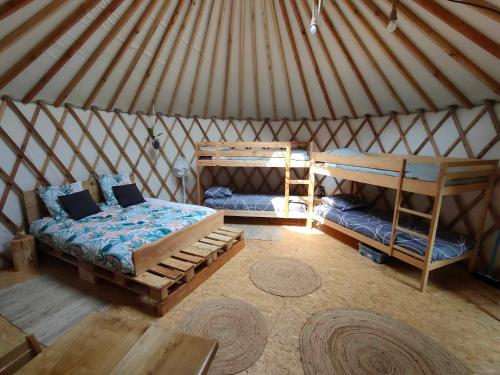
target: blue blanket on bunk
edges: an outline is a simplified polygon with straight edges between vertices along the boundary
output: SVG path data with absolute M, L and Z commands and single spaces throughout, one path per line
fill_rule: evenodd
M 324 205 L 315 207 L 314 212 L 318 215 L 338 224 L 389 246 L 391 236 L 392 222 L 393 218 L 392 213 L 378 211 L 365 209 L 357 209 L 348 211 L 344 211 Z M 432 256 L 432 261 L 448 259 L 454 258 L 463 255 L 473 248 L 474 243 L 465 236 L 460 234 L 446 231 L 438 230 L 435 241 Z M 427 245 L 427 240 L 398 231 L 395 244 L 418 254 L 424 256 Z M 424 234 L 428 234 L 428 224 L 412 217 L 400 217 L 399 226 Z
M 205 200 L 205 206 L 216 209 L 237 210 L 268 211 L 279 212 L 284 212 L 284 196 L 280 195 L 245 194 L 234 194 L 230 197 L 222 198 L 210 198 Z M 290 199 L 289 210 L 291 212 L 306 212 L 306 202 L 301 200 L 294 199 Z

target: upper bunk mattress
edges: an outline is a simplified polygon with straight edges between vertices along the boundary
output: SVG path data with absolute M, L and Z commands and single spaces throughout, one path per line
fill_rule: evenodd
M 246 156 L 218 156 L 217 159 L 220 160 L 232 160 L 239 161 L 237 160 L 260 161 L 285 161 L 285 158 L 280 156 L 278 157 L 268 157 Z M 291 161 L 309 161 L 310 159 L 309 153 L 307 151 L 300 149 L 291 150 Z M 211 160 L 215 158 L 211 156 L 201 156 L 200 159 L 203 160 Z M 205 150 L 201 147 L 200 151 L 215 151 L 211 149 L 209 150 Z
M 284 203 L 285 197 L 281 195 L 242 194 L 232 194 L 232 197 L 220 198 L 207 198 L 204 203 L 207 207 L 216 209 L 235 210 L 268 211 L 275 212 L 284 212 Z M 306 212 L 307 208 L 306 201 L 290 198 L 289 205 L 289 212 Z
M 324 205 L 315 206 L 314 212 L 318 215 L 349 229 L 373 239 L 386 245 L 390 244 L 393 217 L 393 213 L 370 210 L 356 209 L 354 210 L 344 211 Z M 464 255 L 467 251 L 472 250 L 474 243 L 465 236 L 460 234 L 446 231 L 438 230 L 435 241 L 432 256 L 432 261 L 449 259 Z M 424 257 L 427 244 L 427 240 L 402 232 L 397 232 L 395 244 Z M 419 233 L 428 234 L 428 224 L 410 217 L 401 217 L 399 223 L 401 227 L 407 228 Z
M 106 207 L 102 205 L 103 212 L 88 217 L 78 221 L 69 219 L 57 220 L 50 217 L 46 217 L 33 221 L 29 231 L 39 240 L 46 244 L 83 260 L 99 266 L 129 274 L 134 274 L 135 270 L 132 258 L 133 251 L 145 245 L 149 244 L 191 225 L 216 212 L 205 207 L 167 202 L 162 200 L 147 198 L 147 202 L 126 208 L 119 206 Z

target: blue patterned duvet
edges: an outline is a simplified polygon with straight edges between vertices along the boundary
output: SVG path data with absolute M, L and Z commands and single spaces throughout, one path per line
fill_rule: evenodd
M 232 197 L 220 198 L 210 198 L 205 200 L 205 206 L 216 209 L 237 210 L 268 211 L 279 212 L 284 212 L 284 196 L 280 195 L 269 195 L 247 194 L 232 194 Z M 290 199 L 289 208 L 289 212 L 307 212 L 305 201 L 300 200 Z
M 204 207 L 174 203 L 148 198 L 146 203 L 124 208 L 117 206 L 106 207 L 102 205 L 103 212 L 88 217 L 78 221 L 67 219 L 57 220 L 47 217 L 36 220 L 31 224 L 30 231 L 36 238 L 46 244 L 86 261 L 109 269 L 131 274 L 135 272 L 132 256 L 134 250 L 187 227 L 216 212 Z
M 391 237 L 392 221 L 392 213 L 361 209 L 345 211 L 323 205 L 319 205 L 313 210 L 316 214 L 338 224 L 382 243 L 389 245 Z M 460 234 L 438 230 L 435 241 L 432 256 L 432 261 L 448 259 L 460 256 L 473 248 L 474 243 L 465 236 Z M 424 256 L 427 244 L 427 240 L 419 238 L 403 232 L 397 232 L 396 244 L 417 254 Z M 399 223 L 400 226 L 404 227 L 423 234 L 428 234 L 427 224 L 419 220 L 412 218 L 401 217 Z

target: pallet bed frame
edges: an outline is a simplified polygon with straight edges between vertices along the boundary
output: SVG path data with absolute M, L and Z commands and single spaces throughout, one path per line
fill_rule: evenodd
M 78 267 L 78 274 L 82 280 L 94 284 L 100 279 L 106 280 L 152 299 L 156 302 L 157 313 L 161 316 L 165 315 L 168 311 L 213 274 L 244 247 L 243 232 L 236 228 L 224 226 L 223 221 L 223 214 L 219 212 L 205 218 L 201 221 L 150 244 L 143 246 L 133 252 L 133 260 L 135 267 L 136 275 L 130 275 L 115 271 L 83 261 L 76 257 L 37 241 L 38 249 L 48 254 Z M 34 191 L 24 192 L 24 201 L 28 223 L 38 218 L 48 215 L 42 201 Z M 98 185 L 94 178 L 81 183 L 88 189 L 94 200 L 101 203 L 102 197 Z
M 289 213 L 289 199 L 298 199 L 307 200 L 308 196 L 290 196 L 290 185 L 308 185 L 310 179 L 291 179 L 291 168 L 303 168 L 308 169 L 311 161 L 296 161 L 291 158 L 293 148 L 307 150 L 310 156 L 313 150 L 313 142 L 303 142 L 293 141 L 290 142 L 196 142 L 197 183 L 198 204 L 203 205 L 203 194 L 201 182 L 201 174 L 204 167 L 230 167 L 285 168 L 284 193 L 284 208 L 283 212 L 249 210 L 222 210 L 225 216 L 269 218 L 294 219 L 307 219 L 307 213 Z M 256 157 L 269 158 L 266 160 L 244 160 L 248 157 Z M 214 150 L 205 150 L 206 146 Z
M 314 222 L 325 225 L 341 232 L 421 270 L 420 289 L 423 293 L 426 288 L 430 271 L 462 260 L 469 259 L 469 271 L 474 269 L 480 247 L 482 234 L 488 206 L 492 196 L 494 183 L 498 165 L 498 160 L 461 159 L 456 158 L 416 156 L 412 155 L 370 154 L 360 156 L 335 155 L 316 152 L 312 154 L 310 173 L 308 206 L 309 212 L 307 225 L 310 229 Z M 386 245 L 371 238 L 335 223 L 314 213 L 313 208 L 315 201 L 314 195 L 316 174 L 354 181 L 392 189 L 396 190 L 391 238 L 390 244 Z M 465 193 L 471 191 L 483 191 L 480 211 L 475 232 L 475 244 L 473 249 L 462 256 L 432 262 L 432 252 L 437 230 L 443 197 Z M 436 181 L 422 181 L 404 177 L 406 166 L 408 162 L 439 165 L 439 175 Z M 424 257 L 395 244 L 395 236 L 397 230 L 425 239 L 428 242 Z M 434 201 L 431 214 L 402 206 L 404 192 L 419 194 L 432 197 Z M 430 221 L 429 231 L 426 235 L 398 226 L 400 213 L 410 214 Z M 327 164 L 345 165 L 385 170 L 396 172 L 398 176 L 390 176 L 362 171 L 337 168 Z M 485 180 L 455 185 L 446 185 L 447 179 L 480 178 Z M 458 167 L 464 169 L 458 172 L 451 169 Z

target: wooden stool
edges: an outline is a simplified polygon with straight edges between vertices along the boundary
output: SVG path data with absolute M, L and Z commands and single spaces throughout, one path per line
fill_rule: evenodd
M 35 270 L 38 264 L 34 237 L 32 235 L 28 235 L 23 232 L 19 232 L 10 243 L 10 249 L 15 271 L 31 271 Z

